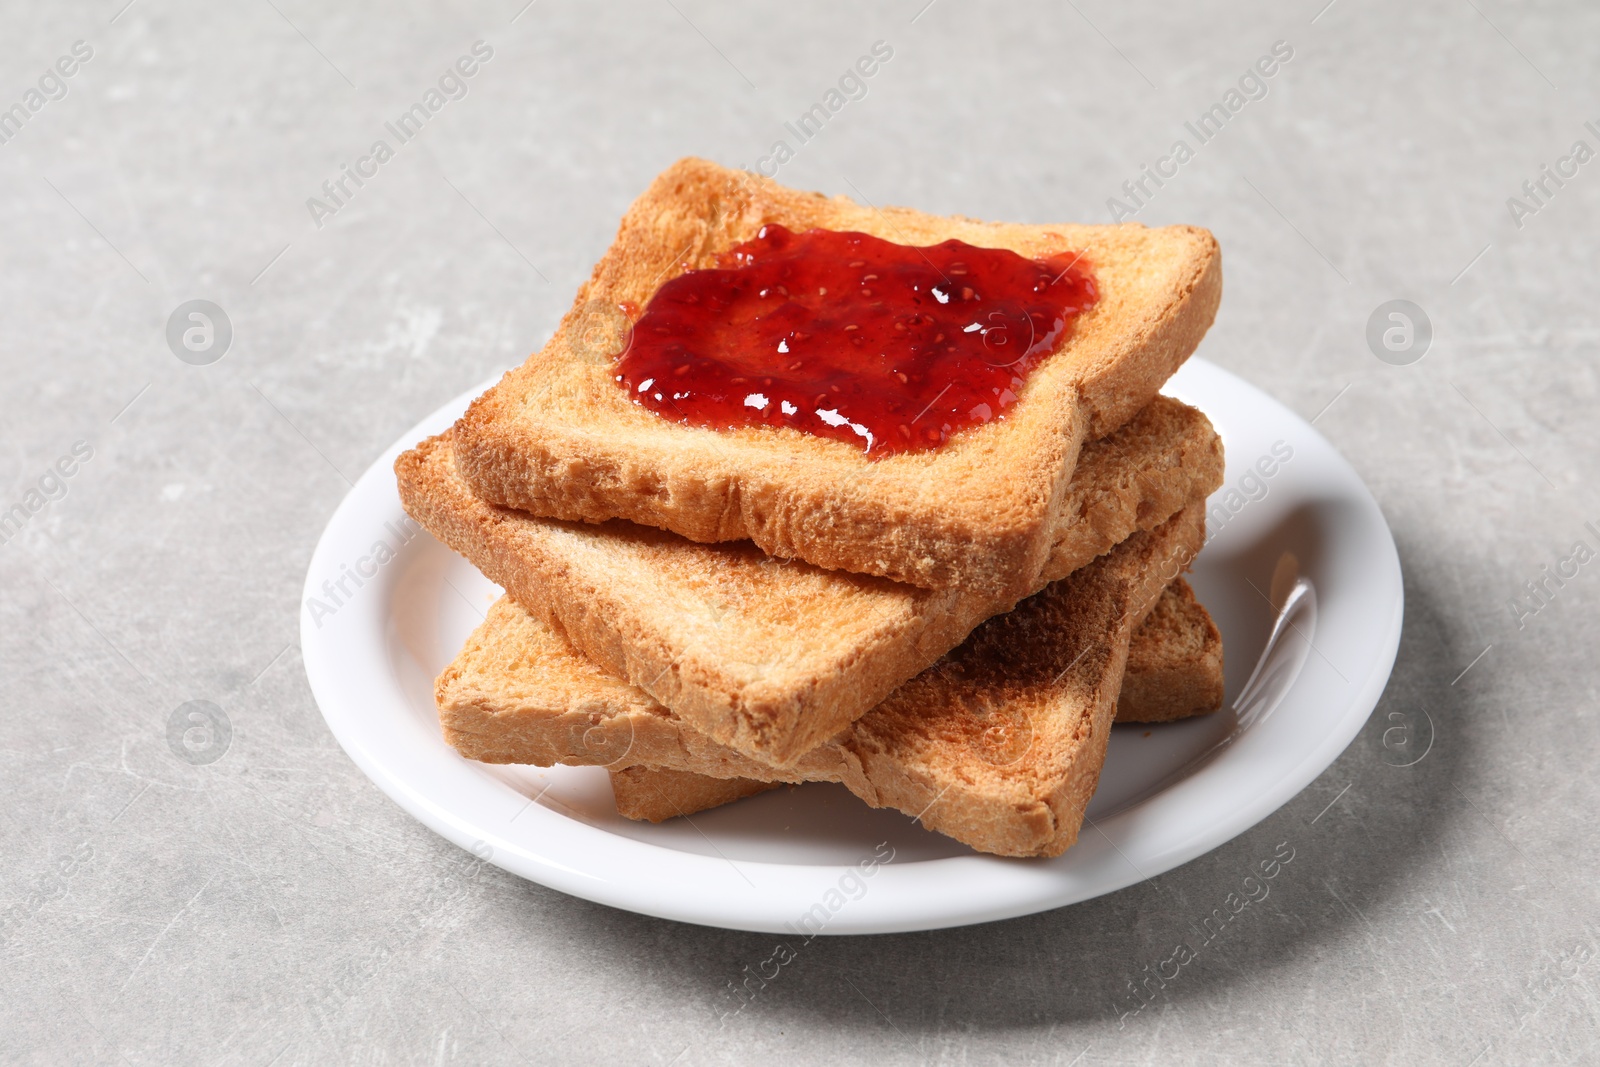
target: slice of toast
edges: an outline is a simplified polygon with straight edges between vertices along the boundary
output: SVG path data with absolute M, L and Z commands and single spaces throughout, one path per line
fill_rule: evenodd
M 1166 722 L 1214 712 L 1221 707 L 1223 695 L 1223 667 L 1221 638 L 1212 619 L 1181 577 L 1170 583 L 1153 610 L 1133 635 L 1115 714 L 1116 724 Z M 724 779 L 683 771 L 638 764 L 610 770 L 617 812 L 627 818 L 658 823 L 677 816 L 696 813 L 777 787 L 782 783 L 743 778 Z
M 1222 637 L 1208 612 L 1200 605 L 1187 581 L 1174 581 L 1141 625 L 1131 644 L 1116 714 L 1117 723 L 1157 723 L 1174 721 L 1218 710 L 1222 705 L 1224 690 Z
M 704 542 L 752 540 L 766 553 L 931 588 L 963 587 L 1013 599 L 1029 594 L 1049 551 L 1054 507 L 1064 492 L 1083 442 L 1113 432 L 1136 414 L 1194 349 L 1213 319 L 1221 291 L 1220 253 L 1208 230 L 1178 226 L 1150 230 L 1142 225 L 1008 225 L 869 206 L 794 190 L 701 160 L 684 159 L 661 174 L 626 213 L 616 238 L 547 345 L 475 402 L 455 428 L 457 463 L 476 493 L 490 502 L 548 517 L 596 522 L 620 517 Z M 1077 319 L 1057 350 L 1031 373 L 1005 417 L 961 432 L 936 449 L 869 458 L 858 447 L 786 427 L 700 428 L 663 418 L 633 403 L 614 380 L 613 358 L 624 346 L 619 307 L 643 308 L 663 282 L 690 269 L 706 268 L 769 222 L 801 230 L 861 231 L 902 245 L 926 245 L 953 239 L 1034 258 L 1080 252 L 1094 275 L 1100 299 Z
M 609 772 L 618 814 L 630 819 L 658 823 L 677 816 L 693 814 L 777 788 L 784 783 L 742 778 L 722 779 L 691 772 L 641 766 L 635 766 Z
M 840 782 L 872 806 L 896 808 L 981 851 L 1014 856 L 1057 855 L 1075 840 L 1085 806 L 1098 780 L 1132 633 L 1203 543 L 1204 507 L 1194 503 L 1153 531 L 1136 533 L 1111 552 L 975 630 L 961 646 L 899 688 L 844 732 L 785 767 L 759 762 L 711 740 L 649 697 L 581 657 L 556 633 L 508 597 L 500 600 L 435 686 L 445 739 L 465 756 L 487 762 L 660 767 L 723 778 Z
M 446 436 L 426 441 L 395 462 L 402 500 L 409 514 L 567 637 L 584 656 L 615 676 L 635 684 L 713 739 L 771 763 L 785 763 L 823 742 L 961 641 L 980 621 L 1012 605 L 972 591 L 919 589 L 878 578 L 771 558 L 749 543 L 697 544 L 658 529 L 616 521 L 601 525 L 559 522 L 489 505 L 473 494 L 452 461 L 452 441 Z M 1202 499 L 1220 484 L 1223 464 L 1219 439 L 1201 412 L 1160 396 L 1119 432 L 1085 447 L 1083 462 L 1058 506 L 1051 553 L 1037 586 L 1071 573 L 1138 530 L 1152 528 L 1190 501 Z

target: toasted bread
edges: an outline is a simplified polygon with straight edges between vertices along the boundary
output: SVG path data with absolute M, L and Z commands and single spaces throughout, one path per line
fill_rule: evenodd
M 767 557 L 750 543 L 697 544 L 654 528 L 616 521 L 598 526 L 537 518 L 482 502 L 458 475 L 448 435 L 425 442 L 395 462 L 402 500 L 411 515 L 567 637 L 586 658 L 616 677 L 637 685 L 710 738 L 770 763 L 785 763 L 823 742 L 961 641 L 981 620 L 1012 606 L 973 591 L 920 589 L 878 578 Z M 1121 431 L 1087 446 L 1082 468 L 1059 503 L 1050 556 L 1036 586 L 1073 572 L 1138 529 L 1149 529 L 1219 485 L 1223 467 L 1219 441 L 1204 415 L 1164 396 L 1154 401 Z
M 662 767 L 720 777 L 780 781 L 839 781 L 872 806 L 896 808 L 981 851 L 1018 856 L 1057 855 L 1075 841 L 1082 813 L 1098 779 L 1132 634 L 1203 542 L 1203 505 L 1191 504 L 1154 531 L 1136 533 L 1106 555 L 980 627 L 938 663 L 901 686 L 844 732 L 785 767 L 762 763 L 713 741 L 639 690 L 582 658 L 555 632 L 509 598 L 501 599 L 435 685 L 444 736 L 462 755 L 487 762 Z
M 1113 432 L 1136 414 L 1194 349 L 1214 318 L 1221 291 L 1220 253 L 1210 232 L 1189 226 L 1152 229 L 1139 225 L 1008 225 L 858 205 L 847 199 L 797 191 L 701 160 L 684 159 L 660 175 L 626 213 L 616 238 L 547 345 L 475 402 L 454 429 L 458 465 L 473 490 L 486 501 L 547 517 L 594 522 L 622 518 L 705 542 L 751 540 L 768 554 L 932 588 L 959 587 L 1013 600 L 1031 593 L 1049 551 L 1055 506 L 1065 492 L 1083 442 Z M 1031 373 L 1006 417 L 960 432 L 939 448 L 868 458 L 858 447 L 786 427 L 696 428 L 637 407 L 613 379 L 621 331 L 595 325 L 620 306 L 645 306 L 665 279 L 706 266 L 765 225 L 863 232 L 900 244 L 925 245 L 953 239 L 1036 257 L 1079 252 L 1092 267 L 1100 299 L 1078 319 L 1056 352 Z
M 1166 722 L 1213 712 L 1221 707 L 1223 692 L 1222 641 L 1214 623 L 1182 577 L 1170 584 L 1132 638 L 1115 717 L 1116 724 Z M 627 818 L 655 822 L 702 811 L 774 788 L 781 783 L 742 778 L 721 779 L 691 772 L 638 765 L 610 770 L 617 812 Z
M 658 823 L 674 817 L 700 812 L 779 787 L 782 783 L 743 778 L 721 779 L 691 772 L 640 766 L 635 766 L 609 772 L 617 812 L 628 819 Z
M 1167 723 L 1220 709 L 1224 696 L 1223 647 L 1219 630 L 1186 581 L 1173 582 L 1131 641 L 1116 717 L 1118 723 Z

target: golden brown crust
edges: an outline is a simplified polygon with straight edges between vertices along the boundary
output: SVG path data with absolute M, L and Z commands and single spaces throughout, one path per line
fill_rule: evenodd
M 1115 547 L 1135 530 L 1149 529 L 1171 517 L 1190 500 L 1208 495 L 1220 485 L 1225 465 L 1222 442 L 1203 413 L 1169 397 L 1157 396 L 1118 430 L 1084 445 L 1078 464 L 1056 509 L 1052 548 L 1040 575 L 1045 582 L 1062 579 Z
M 1082 441 L 1112 432 L 1143 407 L 1198 343 L 1215 314 L 1221 287 L 1220 254 L 1209 232 L 1190 227 L 1008 225 L 930 216 L 903 208 L 877 209 L 797 191 L 701 160 L 685 159 L 664 171 L 626 213 L 617 236 L 546 347 L 476 401 L 455 428 L 461 470 L 480 497 L 554 519 L 595 522 L 621 517 L 703 542 L 751 539 L 767 553 L 934 588 L 960 586 L 1003 599 L 1026 595 L 1049 549 L 1050 514 L 1071 476 Z M 688 269 L 712 265 L 720 252 L 752 236 L 765 223 L 865 231 L 902 244 L 931 243 L 953 238 L 1036 257 L 1078 250 L 1092 263 L 1102 298 L 1079 320 L 1063 350 L 1035 370 L 1007 419 L 961 433 L 940 449 L 869 460 L 850 445 L 785 428 L 699 429 L 666 420 L 630 402 L 612 380 L 606 314 L 625 301 L 642 307 L 662 281 Z
M 961 646 L 903 685 L 841 734 L 784 767 L 763 763 L 714 742 L 636 689 L 625 694 L 510 598 L 503 598 L 440 680 L 437 692 L 444 735 L 464 756 L 489 762 L 661 767 L 725 778 L 771 781 L 840 781 L 871 805 L 895 807 L 978 849 L 1005 855 L 1057 855 L 1075 840 L 1082 812 L 1097 783 L 1132 633 L 1201 546 L 1204 506 L 1196 501 L 1154 531 L 1134 534 L 1109 554 L 976 629 Z M 549 669 L 559 674 L 561 685 L 541 680 Z
M 693 773 L 642 767 L 631 767 L 610 772 L 617 813 L 627 818 L 658 823 L 670 818 L 692 814 L 776 788 L 779 783 L 740 778 L 720 779 Z
M 1216 711 L 1221 708 L 1224 694 L 1223 649 L 1219 631 L 1186 582 L 1174 583 L 1142 625 L 1131 648 L 1115 721 L 1143 723 L 1168 722 Z
M 1170 583 L 1157 604 L 1132 637 L 1114 722 L 1119 723 L 1165 722 L 1216 711 L 1221 705 L 1223 685 L 1221 641 L 1215 625 L 1184 579 L 1179 578 Z M 609 772 L 617 793 L 619 815 L 658 823 L 682 813 L 691 814 L 774 786 L 754 779 L 720 779 L 686 771 L 635 765 Z M 747 783 L 750 793 L 734 788 L 734 783 Z
M 823 742 L 962 640 L 981 620 L 1012 606 L 969 591 L 916 589 L 877 578 L 770 558 L 748 543 L 695 544 L 656 529 L 616 521 L 597 526 L 540 519 L 482 502 L 458 475 L 448 436 L 426 441 L 395 462 L 401 495 L 408 513 L 564 634 L 586 658 L 646 691 L 712 739 L 770 763 L 785 763 Z M 1077 569 L 1139 529 L 1151 529 L 1192 498 L 1202 498 L 1221 482 L 1221 445 L 1204 415 L 1174 400 L 1159 397 L 1117 434 L 1085 446 L 1083 467 L 1057 506 L 1050 556 L 1035 587 Z

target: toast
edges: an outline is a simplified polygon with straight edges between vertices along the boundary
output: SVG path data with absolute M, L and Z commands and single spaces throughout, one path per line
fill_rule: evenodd
M 1190 354 L 1212 322 L 1221 293 L 1220 253 L 1210 232 L 1192 227 L 1147 228 L 1142 225 L 1010 225 L 858 205 L 845 198 L 797 191 L 702 160 L 684 159 L 662 173 L 626 213 L 613 242 L 546 346 L 477 400 L 455 427 L 456 463 L 475 493 L 489 502 L 547 517 L 592 523 L 618 518 L 670 530 L 699 543 L 751 540 L 767 554 L 937 589 L 960 587 L 1013 601 L 1030 593 L 1049 553 L 1054 514 L 1085 442 L 1112 432 L 1137 413 Z M 1099 297 L 1018 390 L 1016 402 L 1002 418 L 959 432 L 939 448 L 869 458 L 859 447 L 785 427 L 699 428 L 661 417 L 635 404 L 613 379 L 626 330 L 616 309 L 644 307 L 662 283 L 689 270 L 711 267 L 735 244 L 750 239 L 768 222 L 791 228 L 863 232 L 901 245 L 927 245 L 953 239 L 1036 258 L 1074 253 L 1091 266 Z
M 966 589 L 924 590 L 883 579 L 768 557 L 750 543 L 697 544 L 655 528 L 615 521 L 599 525 L 542 519 L 485 503 L 458 474 L 449 435 L 424 442 L 395 462 L 402 502 L 414 518 L 559 631 L 596 666 L 639 687 L 707 736 L 768 763 L 787 763 L 829 738 L 961 641 L 984 619 L 1012 606 Z M 1138 530 L 1152 528 L 1190 501 L 1201 500 L 1220 484 L 1223 466 L 1220 442 L 1204 415 L 1170 398 L 1158 397 L 1117 433 L 1091 444 L 1058 507 L 1050 554 L 1036 587 L 1071 573 Z
M 1072 844 L 1100 771 L 1132 634 L 1170 583 L 1197 553 L 1204 537 L 1203 505 L 1194 503 L 1152 531 L 1135 533 L 1111 552 L 976 629 L 961 646 L 899 688 L 839 735 L 785 767 L 762 763 L 710 739 L 639 690 L 582 658 L 555 632 L 509 598 L 502 598 L 435 685 L 444 737 L 466 757 L 496 763 L 599 765 L 617 768 L 639 764 L 730 778 L 776 781 L 839 781 L 873 807 L 895 807 L 977 850 L 1012 856 L 1054 856 Z
M 677 816 L 693 814 L 777 788 L 784 783 L 743 778 L 721 779 L 691 772 L 640 766 L 633 766 L 609 772 L 616 808 L 619 814 L 629 819 L 658 823 Z
M 1171 585 L 1138 629 L 1130 648 L 1116 715 L 1117 723 L 1157 723 L 1174 721 L 1219 710 L 1224 697 L 1223 648 L 1220 634 L 1208 612 L 1200 604 L 1186 581 L 1178 580 Z
M 1165 722 L 1210 713 L 1221 708 L 1223 693 L 1222 641 L 1213 621 L 1196 599 L 1186 580 L 1173 580 L 1132 638 L 1114 720 L 1117 724 Z M 706 810 L 777 787 L 781 783 L 742 778 L 721 779 L 682 770 L 633 765 L 609 771 L 618 814 L 631 819 L 654 822 Z

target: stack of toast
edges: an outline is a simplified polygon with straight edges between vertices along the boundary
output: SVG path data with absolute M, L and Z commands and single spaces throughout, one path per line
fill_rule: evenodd
M 999 225 L 822 197 L 692 158 L 669 167 L 629 209 L 616 238 L 547 345 L 477 400 L 451 430 L 402 454 L 395 467 L 406 511 L 506 591 L 435 685 L 444 738 L 465 757 L 486 762 L 607 767 L 621 815 L 655 821 L 703 810 L 786 783 L 837 781 L 871 806 L 895 808 L 982 852 L 1013 856 L 1057 856 L 1075 841 L 1103 763 L 1112 722 L 1162 722 L 1214 710 L 1222 703 L 1222 640 L 1182 575 L 1204 540 L 1204 500 L 1222 481 L 1222 443 L 1203 414 L 1157 392 L 1209 328 L 1221 294 L 1220 255 L 1209 232 L 1191 227 Z M 862 233 L 916 249 L 952 240 L 1046 262 L 1069 253 L 1091 273 L 1097 298 L 1021 383 L 1003 416 L 962 429 L 937 446 L 882 454 L 782 425 L 703 426 L 637 405 L 614 373 L 632 325 L 667 280 L 728 263 L 728 251 L 775 224 L 794 232 Z

